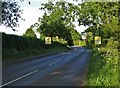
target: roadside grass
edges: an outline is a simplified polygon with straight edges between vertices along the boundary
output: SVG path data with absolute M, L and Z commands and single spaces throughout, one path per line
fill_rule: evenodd
M 16 60 L 25 59 L 31 57 L 38 56 L 56 53 L 62 52 L 70 49 L 69 45 L 68 45 L 62 41 L 61 40 L 59 41 L 52 41 L 52 43 L 50 44 L 45 44 L 45 41 L 41 39 L 31 37 L 27 37 L 15 35 L 8 34 L 2 33 L 2 61 L 9 61 Z M 64 43 L 61 43 L 62 42 Z
M 65 47 L 52 47 L 50 48 L 46 48 L 42 49 L 44 48 L 39 49 L 35 49 L 29 50 L 30 49 L 26 50 L 18 51 L 11 49 L 7 50 L 9 49 L 3 51 L 3 55 L 2 60 L 5 61 L 19 60 L 20 59 L 27 58 L 35 56 L 40 56 L 49 54 L 53 53 L 57 53 L 62 52 L 69 50 L 69 48 Z
M 114 86 L 120 87 L 119 85 L 119 81 L 118 76 L 120 75 L 118 71 L 119 70 L 118 65 L 118 51 L 119 50 L 108 47 L 101 47 L 99 50 L 95 49 L 93 50 L 91 58 L 89 62 L 89 64 L 87 76 L 87 86 L 110 86 L 108 87 L 112 86 L 116 87 Z

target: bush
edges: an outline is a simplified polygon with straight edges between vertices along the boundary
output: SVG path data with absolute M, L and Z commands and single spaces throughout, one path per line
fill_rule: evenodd
M 2 33 L 2 48 L 3 54 L 2 52 L 3 58 L 4 61 L 4 58 L 16 57 L 18 58 L 19 56 L 19 58 L 23 56 L 26 56 L 30 54 L 32 55 L 34 54 L 35 55 L 43 53 L 45 51 L 50 50 L 48 49 L 59 48 L 63 48 L 61 49 L 66 48 L 67 50 L 67 46 L 63 44 L 61 44 L 57 42 L 52 42 L 52 44 L 48 45 L 45 44 L 44 41 L 36 38 L 26 37 L 14 35 L 8 35 L 4 33 Z M 33 54 L 32 53 L 33 51 Z
M 117 50 L 118 45 L 118 41 L 116 41 L 111 38 L 110 38 L 106 46 L 102 47 L 101 48 L 100 46 L 98 51 L 97 48 L 94 48 L 93 53 L 92 51 L 92 56 L 89 63 L 88 77 L 88 86 L 118 86 L 119 83 L 118 80 L 119 82 L 118 78 L 120 74 L 118 72 L 119 68 L 118 67 L 118 48 Z

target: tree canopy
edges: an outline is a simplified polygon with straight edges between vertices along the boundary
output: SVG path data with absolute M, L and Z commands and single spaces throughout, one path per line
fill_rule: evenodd
M 98 35 L 100 35 L 105 38 L 105 35 L 108 36 L 113 36 L 118 30 L 119 32 L 119 28 L 117 24 L 118 14 L 118 3 L 116 2 L 84 2 L 80 4 L 76 5 L 75 4 L 64 1 L 49 1 L 48 3 L 44 4 L 42 4 L 41 10 L 45 10 L 43 11 L 45 12 L 43 17 L 39 19 L 40 25 L 40 26 L 38 30 L 42 33 L 47 36 L 53 36 L 58 35 L 64 38 L 65 36 L 69 36 L 69 33 L 71 37 L 71 35 L 70 31 L 75 30 L 75 25 L 72 23 L 76 21 L 79 23 L 79 27 L 80 25 L 89 26 L 88 31 L 91 32 L 92 32 L 93 36 Z M 69 32 L 68 35 L 65 33 Z M 102 35 L 103 33 L 104 35 L 104 36 Z M 110 26 L 111 25 L 113 26 Z M 114 34 L 113 33 L 114 31 Z
M 15 27 L 19 26 L 18 21 L 19 17 L 20 18 L 22 19 L 21 15 L 22 13 L 22 9 L 21 11 L 20 7 L 17 2 L 13 1 L 5 0 L 7 1 L 0 1 L 1 6 L 0 9 L 2 13 L 0 13 L 1 17 L 0 22 L 0 24 L 6 25 L 4 26 L 12 28 L 15 32 L 14 26 Z
M 43 17 L 41 18 L 39 18 L 39 28 L 37 29 L 38 31 L 46 36 L 58 36 L 69 42 L 70 45 L 70 43 L 72 44 L 73 42 L 71 32 L 73 30 L 75 30 L 75 26 L 72 22 L 72 20 L 73 20 L 75 19 L 71 18 L 72 14 L 73 14 L 71 10 L 72 7 L 73 9 L 73 4 L 66 2 L 57 2 L 55 3 L 49 2 L 45 4 L 42 4 L 41 10 L 44 10 L 45 12 Z
M 72 31 L 76 30 L 75 29 L 75 26 L 73 22 L 77 22 L 76 21 L 80 24 L 78 26 L 82 25 L 90 27 L 85 31 L 88 32 L 88 37 L 91 31 L 93 37 L 97 35 L 99 35 L 105 38 L 109 38 L 109 36 L 114 37 L 116 40 L 118 37 L 117 33 L 119 32 L 119 28 L 120 28 L 118 24 L 119 17 L 118 16 L 118 11 L 119 5 L 118 7 L 118 2 L 86 2 L 83 0 L 83 2 L 79 4 L 75 5 L 74 3 L 70 3 L 66 1 L 60 0 L 49 0 L 48 3 L 42 4 L 42 7 L 39 9 L 44 11 L 44 13 L 43 17 L 39 18 L 38 21 L 39 22 L 34 25 L 35 27 L 37 24 L 37 31 L 41 33 L 44 36 L 52 36 L 50 37 L 58 36 L 69 42 L 73 42 L 72 35 Z M 7 2 L 2 1 L 1 4 L 2 2 L 2 16 L 1 23 L 8 27 L 10 27 L 12 28 L 17 26 L 18 19 L 21 18 L 20 14 L 22 13 L 22 9 L 21 11 L 19 6 L 17 2 L 11 2 L 7 1 Z M 31 4 L 30 1 L 29 3 Z
M 36 34 L 35 33 L 32 29 L 31 26 L 30 28 L 26 30 L 25 34 L 22 35 L 28 37 L 36 38 Z

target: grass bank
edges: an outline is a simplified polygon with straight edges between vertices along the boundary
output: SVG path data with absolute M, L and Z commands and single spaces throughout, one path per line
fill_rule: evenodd
M 59 42 L 52 41 L 52 44 L 50 44 L 46 45 L 44 41 L 45 40 L 38 39 L 36 38 L 26 37 L 14 35 L 10 35 L 3 33 L 2 34 L 2 60 L 5 61 L 17 60 L 30 57 L 44 55 L 52 53 L 57 53 L 65 51 L 70 49 L 67 45 L 59 43 Z
M 3 61 L 8 61 L 17 60 L 25 58 L 27 58 L 35 56 L 40 56 L 50 54 L 63 52 L 69 50 L 69 48 L 65 47 L 52 47 L 54 48 L 42 49 L 36 49 L 28 50 L 18 51 L 11 49 L 3 51 L 3 54 L 4 52 L 2 59 L 3 57 Z
M 119 86 L 120 88 L 119 83 L 119 75 L 120 75 L 118 71 L 119 71 L 118 60 L 118 50 L 111 47 L 100 47 L 99 50 L 95 49 L 92 52 L 92 56 L 89 62 L 88 70 L 87 79 L 87 86 L 104 86 L 102 87 L 107 86 Z

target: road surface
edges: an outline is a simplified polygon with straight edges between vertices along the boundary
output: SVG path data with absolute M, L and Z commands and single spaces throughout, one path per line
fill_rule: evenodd
M 88 61 L 90 57 L 90 51 L 82 47 L 73 47 L 73 50 L 71 51 L 66 52 L 54 55 L 44 57 L 40 58 L 37 58 L 20 62 L 7 65 L 3 65 L 2 73 L 2 84 L 0 87 L 7 86 L 83 86 L 85 85 L 86 75 L 87 68 L 88 64 Z

